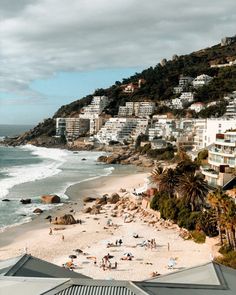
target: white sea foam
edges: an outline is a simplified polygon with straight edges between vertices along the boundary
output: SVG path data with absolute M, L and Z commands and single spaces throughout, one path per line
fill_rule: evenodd
M 9 177 L 1 180 L 0 183 L 1 189 L 0 194 L 0 198 L 4 197 L 8 194 L 10 189 L 16 185 L 28 182 L 30 182 L 46 178 L 57 174 L 61 172 L 59 168 L 66 160 L 68 153 L 67 151 L 58 149 L 52 149 L 37 147 L 31 145 L 27 145 L 19 148 L 26 150 L 30 150 L 31 154 L 40 157 L 42 160 L 42 162 L 37 164 L 32 164 L 24 166 L 14 166 L 7 168 L 1 171 Z

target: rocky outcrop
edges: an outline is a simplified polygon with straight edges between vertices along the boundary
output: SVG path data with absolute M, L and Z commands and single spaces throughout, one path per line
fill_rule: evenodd
M 116 204 L 120 199 L 120 198 L 119 194 L 115 193 L 113 193 L 109 199 L 109 202 L 112 204 Z
M 22 199 L 19 201 L 23 204 L 30 204 L 31 203 L 31 199 Z
M 33 213 L 38 214 L 44 213 L 43 212 L 43 210 L 39 208 L 36 208 L 33 212 Z
M 59 196 L 55 195 L 44 195 L 42 196 L 41 197 L 41 201 L 46 204 L 60 203 L 60 201 L 61 201 Z
M 98 162 L 102 162 L 108 164 L 121 164 L 125 165 L 130 164 L 138 166 L 147 167 L 152 167 L 154 164 L 154 160 L 153 160 L 149 158 L 145 155 L 141 155 L 137 152 L 133 150 L 128 150 L 121 148 L 117 151 L 110 155 L 106 156 L 100 156 L 97 160 Z
M 92 202 L 96 200 L 96 198 L 90 197 L 86 197 L 83 199 L 84 203 L 87 203 Z
M 76 222 L 75 217 L 74 219 L 73 215 L 69 214 L 65 214 L 64 216 L 59 217 L 55 223 L 56 224 L 64 225 L 68 225 L 75 224 Z

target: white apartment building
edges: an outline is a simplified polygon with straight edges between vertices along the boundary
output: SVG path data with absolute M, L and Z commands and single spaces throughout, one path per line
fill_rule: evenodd
M 191 92 L 182 92 L 181 96 L 179 97 L 182 101 L 183 100 L 184 103 L 189 103 L 193 102 L 194 98 L 194 94 Z
M 186 89 L 187 89 L 190 84 L 191 86 L 191 84 L 193 80 L 193 78 L 191 77 L 181 75 L 179 79 L 179 85 L 176 87 L 174 87 L 174 93 L 177 94 L 181 93 Z
M 193 80 L 193 78 L 188 76 L 185 76 L 181 75 L 179 79 L 179 86 L 181 86 L 185 87 L 191 84 Z
M 171 108 L 176 109 L 183 109 L 183 102 L 181 98 L 175 98 L 171 100 Z
M 201 150 L 214 143 L 216 135 L 216 134 L 225 132 L 226 130 L 235 129 L 236 127 L 236 118 L 234 119 L 227 118 L 221 117 L 223 118 L 205 119 L 196 119 L 195 124 L 195 133 L 194 142 L 195 150 Z
M 80 118 L 90 119 L 92 115 L 100 115 L 104 109 L 108 104 L 109 102 L 108 97 L 104 96 L 94 96 L 92 100 L 91 104 L 83 108 L 83 109 L 80 115 Z
M 193 103 L 189 108 L 191 110 L 196 111 L 194 112 L 198 113 L 205 108 L 205 104 L 200 102 L 195 102 L 197 103 Z
M 195 88 L 205 86 L 203 85 L 208 85 L 211 81 L 213 78 L 205 74 L 201 74 L 203 75 L 198 76 L 194 79 L 192 83 Z
M 155 110 L 155 102 L 148 102 L 142 101 L 144 102 L 126 102 L 126 105 L 124 106 L 120 106 L 119 109 L 118 116 L 121 117 L 135 116 L 142 117 L 147 117 L 151 115 Z
M 209 154 L 208 155 L 208 159 L 209 167 L 202 168 L 202 172 L 205 176 L 205 178 L 209 185 L 216 186 L 220 186 L 222 187 L 235 177 L 233 173 L 236 165 L 236 131 L 229 131 L 221 134 L 216 134 L 215 142 L 208 150 Z
M 229 103 L 226 107 L 226 111 L 224 115 L 224 116 L 229 117 L 236 117 L 236 99 L 235 99 L 231 101 L 229 101 Z
M 110 118 L 95 136 L 100 143 L 108 144 L 111 141 L 117 141 L 121 143 L 125 140 L 129 140 L 133 139 L 136 140 L 137 136 L 141 134 L 145 134 L 147 133 L 148 125 L 148 119 L 132 118 Z

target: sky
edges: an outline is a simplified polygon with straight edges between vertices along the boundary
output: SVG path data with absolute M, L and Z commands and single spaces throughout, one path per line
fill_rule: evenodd
M 150 66 L 154 66 L 164 58 L 170 59 L 174 54 L 186 54 L 219 43 L 221 38 L 225 36 L 232 36 L 236 34 L 236 0 L 200 0 L 196 1 L 184 0 L 149 0 L 145 1 L 137 0 L 0 0 L 0 124 L 35 124 L 53 115 L 60 106 L 67 104 L 88 94 L 92 94 L 95 89 L 108 87 L 118 80 L 125 78 Z

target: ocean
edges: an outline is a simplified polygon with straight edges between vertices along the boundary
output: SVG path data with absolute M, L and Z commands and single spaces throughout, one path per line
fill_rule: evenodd
M 96 162 L 96 159 L 104 153 L 100 152 L 82 151 L 76 152 L 60 149 L 52 149 L 40 147 L 36 147 L 31 145 L 16 147 L 10 147 L 0 146 L 0 229 L 3 230 L 7 227 L 27 222 L 31 220 L 34 216 L 33 211 L 36 208 L 40 208 L 43 210 L 50 209 L 53 205 L 45 205 L 40 202 L 40 196 L 47 194 L 58 194 L 65 202 L 68 198 L 64 192 L 70 185 L 110 174 L 114 168 L 112 165 L 107 166 Z M 8 125 L 6 129 L 0 125 L 0 137 L 16 135 L 19 129 L 19 125 L 9 129 Z M 25 205 L 20 204 L 20 199 L 32 198 L 32 203 Z M 7 199 L 10 201 L 1 201 Z

